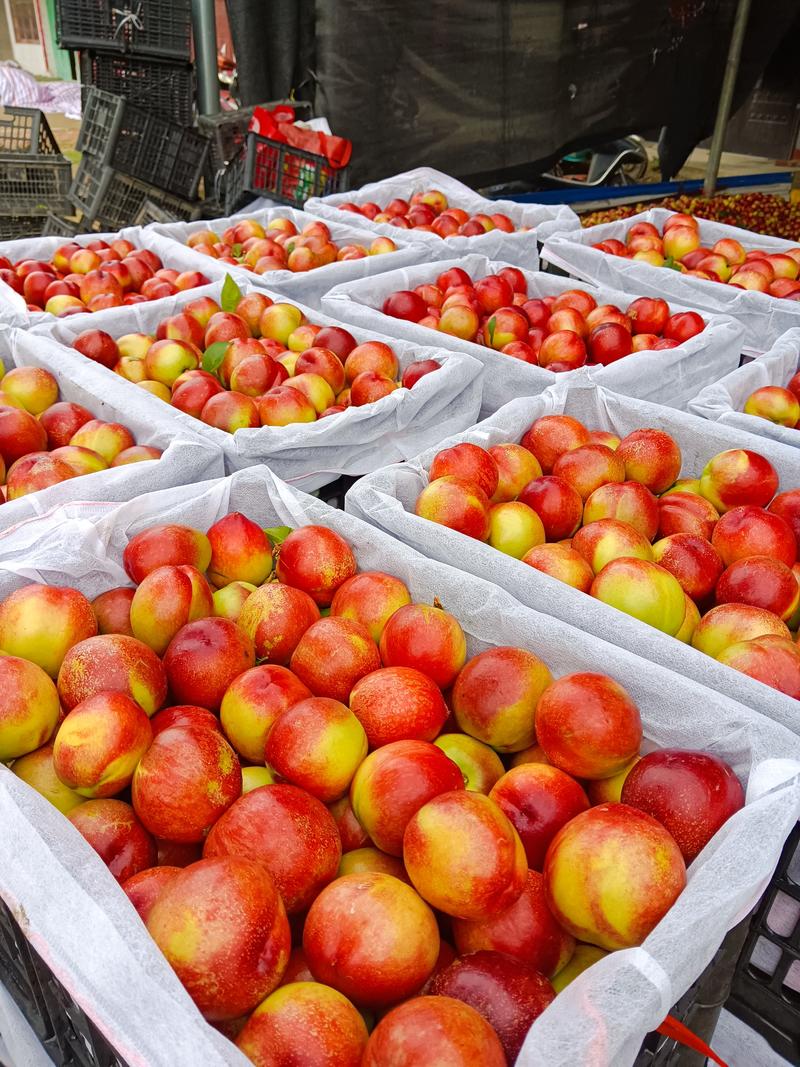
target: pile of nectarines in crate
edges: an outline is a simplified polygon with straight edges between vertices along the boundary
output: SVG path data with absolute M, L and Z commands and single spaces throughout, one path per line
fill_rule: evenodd
M 404 552 L 378 532 L 295 495 L 288 510 L 331 521 L 264 528 L 265 506 L 254 502 L 253 515 L 225 510 L 211 525 L 143 520 L 149 513 L 175 520 L 181 501 L 160 494 L 118 511 L 125 583 L 88 598 L 77 587 L 21 583 L 0 601 L 0 761 L 58 808 L 104 861 L 203 1016 L 258 1065 L 295 1058 L 330 1066 L 513 1064 L 532 1024 L 584 971 L 645 940 L 687 889 L 686 871 L 721 827 L 733 820 L 710 863 L 741 867 L 749 815 L 741 782 L 726 754 L 745 769 L 753 762 L 748 730 L 758 731 L 762 750 L 794 742 L 786 730 L 658 668 L 645 680 L 642 662 L 521 607 L 490 586 Z M 235 483 L 204 483 L 182 505 L 200 518 L 206 497 L 218 502 L 278 489 L 267 473 L 247 472 Z M 361 566 L 352 546 L 333 526 L 353 532 L 371 561 L 395 557 L 406 578 Z M 687 744 L 644 741 L 645 727 L 664 739 L 663 707 Z M 494 615 L 492 642 L 473 636 L 486 620 L 487 597 Z M 710 917 L 710 927 L 733 920 L 724 902 Z M 494 644 L 520 625 L 527 635 L 520 643 Z M 782 839 L 777 818 L 765 834 L 774 850 Z M 568 1012 L 572 1034 L 590 1019 Z M 581 988 L 603 998 L 604 979 Z M 466 631 L 447 604 L 464 606 Z M 758 879 L 761 852 L 746 867 Z M 429 602 L 436 585 L 447 606 Z M 482 605 L 477 616 L 465 609 L 471 598 Z M 597 857 L 613 862 L 613 878 Z M 110 577 L 110 559 L 97 564 Z

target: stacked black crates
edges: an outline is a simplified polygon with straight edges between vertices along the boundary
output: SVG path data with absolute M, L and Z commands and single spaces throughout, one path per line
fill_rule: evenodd
M 171 218 L 190 218 L 195 213 L 199 182 L 208 152 L 208 141 L 192 127 L 194 115 L 194 75 L 191 60 L 191 0 L 57 0 L 57 29 L 60 46 L 78 51 L 82 85 L 83 122 L 77 146 L 83 155 L 70 195 L 74 207 L 83 213 L 84 221 L 112 229 L 131 223 L 147 200 Z
M 6 240 L 41 233 L 47 214 L 68 211 L 71 174 L 71 164 L 61 155 L 58 145 L 42 112 L 35 109 L 8 107 L 0 115 L 0 239 Z

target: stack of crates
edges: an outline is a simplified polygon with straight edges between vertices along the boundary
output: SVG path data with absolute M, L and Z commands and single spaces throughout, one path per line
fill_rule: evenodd
M 194 82 L 191 61 L 191 0 L 125 0 L 56 0 L 57 37 L 61 48 L 80 51 L 80 70 L 85 96 L 90 85 L 124 98 L 132 104 L 184 126 L 191 124 L 194 104 Z
M 71 177 L 71 165 L 60 152 L 59 147 L 43 113 L 39 110 L 17 107 L 7 107 L 0 115 L 0 240 L 40 234 L 49 213 L 69 212 L 69 193 Z
M 83 213 L 85 224 L 96 223 L 109 230 L 131 224 L 147 202 L 161 210 L 167 219 L 190 219 L 197 214 L 199 186 L 209 149 L 209 139 L 195 128 L 183 126 L 156 113 L 134 105 L 125 98 L 90 86 L 84 96 L 83 117 L 77 145 L 83 156 L 69 194 L 74 207 Z
M 69 195 L 74 208 L 83 213 L 83 227 L 94 224 L 110 229 L 130 224 L 148 200 L 171 219 L 187 219 L 196 215 L 198 187 L 208 150 L 208 140 L 194 129 L 194 73 L 192 63 L 191 0 L 125 0 L 56 0 L 57 37 L 61 47 L 78 51 L 82 88 L 83 122 L 77 148 L 84 153 Z

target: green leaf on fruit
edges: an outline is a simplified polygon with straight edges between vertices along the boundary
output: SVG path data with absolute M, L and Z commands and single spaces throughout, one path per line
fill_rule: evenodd
M 680 272 L 680 266 L 678 262 L 674 259 L 672 257 L 668 257 L 664 262 L 664 266 L 669 269 L 671 269 Z
M 231 253 L 234 258 L 240 258 L 242 251 L 242 243 L 235 243 L 231 249 Z
M 496 325 L 496 320 L 493 315 L 487 322 L 486 327 L 488 334 L 490 346 L 492 346 L 494 341 L 494 337 Z
M 320 617 L 325 618 L 330 616 L 331 610 L 330 606 L 326 607 L 320 608 Z
M 230 342 L 226 341 L 218 341 L 209 346 L 204 352 L 202 360 L 202 369 L 207 372 L 214 374 L 222 363 L 228 348 Z
M 273 546 L 276 546 L 282 544 L 292 531 L 292 528 L 285 526 L 280 526 L 273 528 L 265 528 L 264 532 Z
M 223 311 L 230 313 L 234 311 L 242 297 L 242 292 L 234 279 L 228 274 L 222 286 L 220 304 Z

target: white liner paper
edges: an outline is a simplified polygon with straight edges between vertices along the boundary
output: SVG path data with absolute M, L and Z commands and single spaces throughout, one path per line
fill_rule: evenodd
M 683 643 L 485 544 L 413 514 L 418 495 L 428 482 L 427 471 L 437 451 L 461 441 L 470 441 L 486 447 L 503 441 L 517 442 L 534 420 L 543 415 L 567 413 L 593 429 L 607 429 L 624 436 L 638 428 L 655 427 L 670 433 L 682 449 L 684 476 L 698 476 L 709 458 L 729 448 L 749 448 L 769 458 L 779 474 L 781 490 L 800 486 L 800 457 L 797 452 L 720 424 L 701 421 L 694 416 L 616 395 L 585 380 L 558 384 L 536 398 L 522 398 L 512 402 L 484 422 L 417 457 L 413 462 L 381 470 L 357 482 L 346 496 L 346 509 L 430 557 L 444 561 L 457 560 L 459 567 L 504 587 L 524 604 L 551 615 L 742 702 L 775 719 L 800 735 L 800 702 L 742 674 Z
M 393 228 L 392 238 L 398 246 L 395 252 L 368 256 L 362 259 L 337 262 L 305 272 L 293 272 L 287 269 L 259 275 L 245 268 L 226 264 L 219 264 L 237 277 L 280 293 L 285 297 L 299 300 L 318 309 L 323 295 L 334 286 L 433 258 L 433 251 L 420 242 L 410 243 L 405 231 Z M 299 231 L 308 224 L 321 221 L 319 217 L 287 206 L 241 212 L 228 218 L 154 225 L 155 232 L 180 245 L 184 253 L 191 255 L 195 269 L 202 270 L 209 257 L 187 247 L 186 242 L 192 233 L 211 230 L 220 236 L 229 226 L 251 218 L 266 228 L 268 222 L 276 218 L 287 218 L 293 221 Z M 351 244 L 363 245 L 367 250 L 378 235 L 372 230 L 360 225 L 360 218 L 337 211 L 338 219 L 326 219 L 334 243 L 340 246 Z
M 533 232 L 507 233 L 496 229 L 474 237 L 454 236 L 443 239 L 427 231 L 398 229 L 401 234 L 416 243 L 429 246 L 437 258 L 458 257 L 476 253 L 531 269 L 538 269 L 537 244 L 553 234 L 565 231 L 577 231 L 580 227 L 578 216 L 565 205 L 521 204 L 509 201 L 486 199 L 456 179 L 434 169 L 421 167 L 364 186 L 358 190 L 310 199 L 305 203 L 305 211 L 331 221 L 352 218 L 375 233 L 393 237 L 399 227 L 381 223 L 375 223 L 363 217 L 341 211 L 339 204 L 375 202 L 383 209 L 393 198 L 409 199 L 416 192 L 437 189 L 446 195 L 450 206 L 462 208 L 471 214 L 505 213 L 517 226 L 529 226 Z
M 783 332 L 800 324 L 800 303 L 754 291 L 743 291 L 724 284 L 686 276 L 676 271 L 607 254 L 590 245 L 612 238 L 624 241 L 629 228 L 637 222 L 651 222 L 660 230 L 664 222 L 673 212 L 659 207 L 619 221 L 602 224 L 566 234 L 557 234 L 548 239 L 542 252 L 542 258 L 577 278 L 621 289 L 625 292 L 660 297 L 735 318 L 745 329 L 744 346 L 749 354 L 761 353 L 770 348 Z M 710 247 L 722 238 L 735 238 L 747 250 L 763 250 L 771 254 L 797 247 L 793 242 L 698 218 L 702 247 Z
M 556 382 L 573 376 L 576 372 L 555 373 L 466 340 L 462 340 L 408 321 L 384 315 L 380 309 L 386 297 L 394 292 L 435 280 L 440 272 L 458 265 L 474 278 L 483 277 L 507 265 L 475 254 L 459 259 L 423 264 L 337 287 L 323 298 L 323 308 L 327 313 L 362 326 L 421 343 L 433 343 L 474 356 L 487 366 L 482 411 L 484 417 L 518 396 L 537 394 Z M 674 407 L 682 407 L 705 385 L 737 368 L 740 360 L 742 328 L 728 318 L 704 315 L 707 325 L 703 332 L 672 350 L 633 353 L 607 367 L 595 366 L 587 369 L 595 381 L 618 392 Z M 525 270 L 530 297 L 555 295 L 576 287 L 574 280 Z M 634 298 L 608 286 L 588 286 L 598 304 L 609 303 L 625 308 Z M 672 312 L 695 309 L 690 299 L 689 303 L 670 302 Z
M 0 530 L 71 501 L 89 499 L 124 501 L 142 494 L 224 474 L 224 458 L 214 442 L 204 440 L 191 432 L 189 427 L 177 427 L 166 412 L 142 410 L 138 405 L 108 391 L 104 368 L 81 357 L 68 367 L 59 359 L 48 359 L 48 345 L 17 329 L 0 329 L 0 357 L 7 372 L 14 366 L 46 367 L 58 379 L 61 401 L 69 401 L 86 407 L 99 420 L 122 423 L 132 432 L 137 445 L 149 445 L 162 449 L 160 460 L 139 462 L 76 477 L 3 504 L 0 508 Z
M 746 806 L 731 819 L 692 865 L 686 891 L 641 947 L 610 955 L 575 981 L 533 1025 L 518 1063 L 522 1067 L 625 1067 L 632 1063 L 644 1034 L 656 1026 L 712 958 L 725 933 L 751 909 L 772 874 L 785 839 L 800 814 L 800 739 L 778 724 L 713 691 L 518 604 L 500 588 L 427 559 L 346 514 L 290 489 L 264 468 L 252 468 L 226 479 L 146 496 L 124 505 L 95 504 L 69 505 L 57 513 L 0 534 L 0 598 L 31 580 L 74 585 L 91 597 L 126 580 L 121 555 L 130 536 L 155 523 L 182 522 L 204 529 L 231 510 L 241 510 L 265 526 L 324 523 L 352 544 L 362 569 L 385 569 L 406 581 L 415 599 L 430 602 L 437 595 L 467 632 L 470 655 L 497 644 L 518 645 L 539 653 L 556 675 L 582 670 L 605 671 L 625 685 L 640 708 L 647 738 L 656 745 L 709 749 L 731 763 L 748 786 Z M 104 865 L 66 820 L 9 772 L 0 767 L 0 893 L 47 964 L 132 1067 L 172 1067 L 176 1064 L 241 1065 L 243 1058 L 203 1022 Z
M 267 463 L 278 476 L 310 492 L 344 475 L 356 476 L 415 455 L 452 433 L 459 432 L 476 422 L 480 409 L 483 367 L 477 360 L 439 348 L 431 337 L 427 347 L 392 340 L 370 329 L 352 331 L 357 340 L 380 339 L 393 347 L 403 368 L 415 360 L 432 358 L 441 364 L 440 370 L 423 377 L 411 390 L 400 389 L 370 405 L 348 408 L 345 412 L 308 424 L 238 430 L 234 435 L 213 427 L 175 408 L 104 367 L 92 363 L 72 348 L 73 339 L 87 327 L 84 316 L 74 316 L 26 334 L 15 334 L 17 349 L 26 358 L 35 354 L 48 369 L 61 368 L 74 379 L 89 363 L 97 374 L 104 398 L 143 421 L 157 419 L 177 436 L 196 437 L 222 451 L 228 473 L 257 463 Z M 195 290 L 161 301 L 154 307 L 149 303 L 93 314 L 90 327 L 105 330 L 117 338 L 131 332 L 155 333 L 157 324 L 196 298 Z M 341 321 L 292 301 L 316 324 L 342 325 Z M 218 282 L 204 293 L 219 301 L 221 286 Z M 255 285 L 240 280 L 242 292 L 254 291 Z M 282 295 L 261 290 L 278 302 Z
M 760 417 L 744 413 L 744 405 L 754 391 L 765 386 L 779 386 L 785 388 L 798 369 L 800 358 L 800 326 L 786 332 L 761 356 L 744 364 L 718 381 L 707 386 L 688 403 L 688 410 L 694 414 L 795 448 L 800 448 L 800 431 L 792 427 L 780 426 Z

